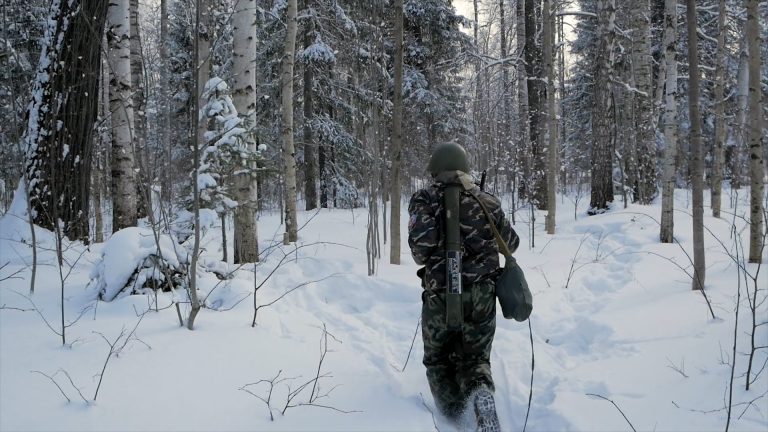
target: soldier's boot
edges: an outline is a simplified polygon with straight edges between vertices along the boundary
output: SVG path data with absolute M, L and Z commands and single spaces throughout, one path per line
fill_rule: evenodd
M 474 400 L 474 406 L 477 423 L 477 432 L 500 432 L 501 430 L 492 393 L 486 388 L 481 388 L 475 393 Z

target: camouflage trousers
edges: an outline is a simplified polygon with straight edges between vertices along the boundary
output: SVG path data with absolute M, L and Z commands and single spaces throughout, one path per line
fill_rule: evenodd
M 496 300 L 494 281 L 486 280 L 465 288 L 462 297 L 464 321 L 461 331 L 448 329 L 446 322 L 446 293 L 427 290 L 423 292 L 422 321 L 422 334 L 424 345 L 424 357 L 423 362 L 432 394 L 438 409 L 449 418 L 456 418 L 463 410 L 467 399 L 479 386 L 486 386 L 490 391 L 494 390 L 490 364 L 490 355 L 496 326 L 495 317 Z

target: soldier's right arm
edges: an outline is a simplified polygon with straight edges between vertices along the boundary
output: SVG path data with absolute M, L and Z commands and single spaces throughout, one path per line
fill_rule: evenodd
M 409 203 L 409 233 L 408 240 L 414 260 L 417 264 L 421 265 L 425 264 L 428 258 L 435 253 L 438 245 L 438 232 L 436 219 L 430 204 L 429 195 L 426 190 L 420 190 L 414 194 Z

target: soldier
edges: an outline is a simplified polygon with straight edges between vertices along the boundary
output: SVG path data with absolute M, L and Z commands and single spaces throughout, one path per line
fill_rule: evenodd
M 465 150 L 457 144 L 441 144 L 435 150 L 427 167 L 434 180 L 432 186 L 414 193 L 409 205 L 409 243 L 415 263 L 425 266 L 417 273 L 422 279 L 422 334 L 424 346 L 424 363 L 429 384 L 437 407 L 447 418 L 457 421 L 467 406 L 474 408 L 479 431 L 500 431 L 493 398 L 494 387 L 490 366 L 490 354 L 495 331 L 496 302 L 495 293 L 495 282 L 499 272 L 499 250 L 486 211 L 511 251 L 515 251 L 519 244 L 519 238 L 505 217 L 499 199 L 480 190 L 469 178 L 469 166 Z

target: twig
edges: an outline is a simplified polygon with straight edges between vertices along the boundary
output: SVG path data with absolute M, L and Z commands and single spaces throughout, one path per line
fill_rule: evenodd
M 420 326 L 421 322 L 421 318 L 419 318 L 413 337 L 412 342 L 410 346 L 406 360 L 400 372 L 404 372 L 406 368 L 410 358 Z
M 99 380 L 95 392 L 93 400 L 95 403 L 99 390 L 102 383 L 103 377 L 110 359 L 115 352 L 115 347 L 119 341 L 125 334 L 125 328 L 123 328 L 118 336 L 114 341 L 115 342 L 110 342 L 102 333 L 98 332 L 92 332 L 101 336 L 107 343 L 110 347 L 110 349 L 103 365 L 102 371 L 99 375 Z
M 16 271 L 6 276 L 0 277 L 0 282 L 7 280 L 14 279 L 23 279 L 17 276 L 17 275 L 22 272 L 25 268 L 21 268 Z M 0 270 L 2 270 L 7 266 L 9 265 L 9 262 L 4 263 L 1 267 L 0 265 Z
M 614 401 L 605 397 L 601 395 L 591 393 L 587 393 L 586 395 L 595 397 L 611 402 L 621 414 L 629 425 L 632 430 L 632 431 L 636 432 L 635 428 L 621 409 Z
M 256 323 L 257 314 L 259 309 L 271 306 L 279 301 L 289 294 L 302 287 L 311 284 L 323 281 L 336 276 L 340 275 L 342 273 L 334 273 L 320 279 L 308 281 L 302 283 L 286 291 L 275 299 L 268 303 L 263 304 L 255 307 L 254 312 L 252 323 L 252 327 L 254 327 Z M 254 303 L 256 301 L 254 296 Z M 257 286 L 256 291 L 259 289 Z
M 686 378 L 690 377 L 685 373 L 684 368 L 685 366 L 684 359 L 681 360 L 681 366 L 679 366 L 679 367 L 675 364 L 668 358 L 667 359 L 668 363 L 667 367 L 677 372 L 681 375 Z
M 68 403 L 71 402 L 70 398 L 69 398 L 60 386 L 54 379 L 53 377 L 46 374 L 40 371 L 34 370 L 29 372 L 31 373 L 36 373 L 41 375 L 47 378 L 52 382 L 54 383 L 61 393 L 64 396 Z
M 534 345 L 532 333 L 532 326 L 530 316 L 528 320 L 530 342 L 531 344 L 531 375 L 528 402 L 524 424 L 523 431 L 524 432 L 526 431 L 527 424 L 529 417 L 532 401 L 532 395 L 534 379 L 535 362 Z
M 283 370 L 279 370 L 275 377 L 270 380 L 261 380 L 257 382 L 244 385 L 239 390 L 243 391 L 255 397 L 265 403 L 268 409 L 270 416 L 270 420 L 274 422 L 274 418 L 273 411 L 271 405 L 271 399 L 275 385 L 276 385 L 290 378 L 285 378 L 281 380 L 278 380 Z M 258 395 L 247 389 L 247 387 L 261 384 L 264 383 L 269 383 L 269 389 L 268 394 L 266 398 Z
M 67 371 L 60 367 L 59 371 L 63 373 L 66 376 L 70 383 L 73 388 L 75 388 L 79 395 L 86 404 L 89 404 L 89 401 L 85 398 L 80 390 L 74 383 L 71 377 Z
M 35 309 L 28 309 L 13 307 L 6 306 L 4 303 L 1 307 L 0 305 L 0 310 L 14 310 L 23 312 L 32 311 Z
M 431 415 L 433 423 L 434 426 L 436 431 L 439 432 L 440 430 L 437 424 L 435 416 L 433 411 L 427 404 L 424 398 L 422 393 L 419 393 L 423 406 L 428 410 Z

